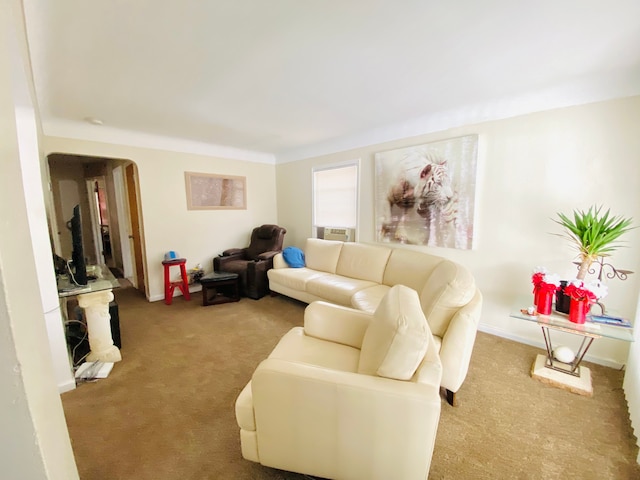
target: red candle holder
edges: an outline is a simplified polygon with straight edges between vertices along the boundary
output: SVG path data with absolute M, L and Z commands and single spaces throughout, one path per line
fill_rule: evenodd
M 591 302 L 587 299 L 583 300 L 577 300 L 572 298 L 570 303 L 569 316 L 569 320 L 574 323 L 579 324 L 584 324 L 586 320 L 586 317 L 589 312 L 591 306 Z
M 536 296 L 536 306 L 538 314 L 545 315 L 550 315 L 552 308 L 552 304 L 554 293 L 553 291 L 546 289 L 539 289 Z

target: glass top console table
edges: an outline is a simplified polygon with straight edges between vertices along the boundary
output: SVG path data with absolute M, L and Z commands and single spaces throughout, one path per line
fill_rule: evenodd
M 96 278 L 89 280 L 86 286 L 75 286 L 66 275 L 59 275 L 57 279 L 58 296 L 61 302 L 61 309 L 68 320 L 68 314 L 66 306 L 66 302 L 69 297 L 77 296 L 78 303 L 85 313 L 90 351 L 86 358 L 87 361 L 115 362 L 122 360 L 121 352 L 113 341 L 110 324 L 109 304 L 114 298 L 112 290 L 120 286 L 118 281 L 106 265 L 87 267 L 87 273 Z
M 549 315 L 529 315 L 526 310 L 527 300 L 523 299 L 511 313 L 511 317 L 525 321 L 534 322 L 541 327 L 546 349 L 546 355 L 538 355 L 532 367 L 531 373 L 532 377 L 547 383 L 587 396 L 592 396 L 592 389 L 590 372 L 588 368 L 580 365 L 595 338 L 609 338 L 633 343 L 633 329 L 629 327 L 616 326 L 592 322 L 589 315 L 585 324 L 577 324 L 568 320 L 568 315 L 554 311 Z M 564 362 L 557 359 L 554 350 L 551 333 L 553 331 L 565 332 L 582 337 L 579 349 L 570 362 Z

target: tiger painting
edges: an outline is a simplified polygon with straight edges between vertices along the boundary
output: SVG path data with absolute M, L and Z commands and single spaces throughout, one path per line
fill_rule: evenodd
M 390 221 L 382 225 L 381 234 L 383 238 L 401 243 L 428 245 L 433 232 L 435 245 L 446 247 L 455 247 L 455 241 L 457 205 L 457 195 L 452 185 L 446 160 L 432 156 L 420 155 L 421 166 L 414 170 L 413 176 L 405 173 L 397 177 L 394 183 L 389 186 L 387 197 L 389 210 L 387 217 Z
M 475 196 L 475 181 L 478 147 L 478 135 L 468 135 L 455 138 L 375 153 L 376 171 L 375 221 L 378 241 L 435 247 L 467 249 L 473 248 Z
M 434 163 L 428 163 L 422 170 L 414 194 L 416 198 L 416 212 L 425 219 L 427 239 L 425 243 L 428 244 L 431 233 L 435 233 L 437 245 L 445 247 L 455 247 L 456 222 L 457 216 L 457 193 L 452 187 L 446 160 L 440 160 Z

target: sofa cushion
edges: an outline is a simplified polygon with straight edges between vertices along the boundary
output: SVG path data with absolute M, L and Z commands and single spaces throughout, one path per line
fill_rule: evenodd
M 357 348 L 316 338 L 305 334 L 303 327 L 295 327 L 283 336 L 269 356 L 269 358 L 281 359 L 313 365 L 330 369 L 354 373 L 357 371 L 360 352 Z
M 391 287 L 384 285 L 376 285 L 359 291 L 354 294 L 351 299 L 351 307 L 370 313 L 374 313 L 384 297 L 387 294 Z
M 374 313 L 372 320 L 364 336 L 358 369 L 359 373 L 374 375 L 400 380 L 410 380 L 426 353 L 431 333 L 425 317 L 422 311 L 418 295 L 414 290 L 402 285 L 396 285 L 390 289 Z
M 391 249 L 387 247 L 369 245 L 357 243 L 345 243 L 342 247 L 338 261 L 336 271 L 337 274 L 342 276 L 375 282 L 379 284 L 383 282 L 383 277 Z
M 304 268 L 286 268 L 272 269 L 268 270 L 267 274 L 270 282 L 274 282 L 291 289 L 302 291 L 306 291 L 308 282 L 313 279 L 324 276 L 329 276 L 331 275 L 325 272 L 320 272 L 303 267 Z
M 303 251 L 297 247 L 292 246 L 288 246 L 282 251 L 282 255 L 288 266 L 292 268 L 300 268 L 305 267 L 305 257 Z
M 345 306 L 351 306 L 351 298 L 357 292 L 363 289 L 376 285 L 375 282 L 368 281 L 345 277 L 340 275 L 322 275 L 309 280 L 306 285 L 306 292 L 317 297 L 324 299 L 330 302 Z
M 305 253 L 306 266 L 311 269 L 331 273 L 335 273 L 338 260 L 343 243 L 339 241 L 333 241 L 310 238 L 306 240 Z

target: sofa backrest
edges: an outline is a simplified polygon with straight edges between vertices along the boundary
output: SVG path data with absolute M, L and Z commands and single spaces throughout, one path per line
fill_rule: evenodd
M 457 312 L 471 301 L 476 293 L 475 280 L 469 271 L 463 266 L 452 261 L 443 259 L 432 271 L 422 290 L 418 290 L 422 307 L 433 334 L 438 336 L 443 337 L 449 326 L 450 321 Z
M 415 290 L 420 293 L 434 268 L 444 259 L 440 257 L 402 248 L 394 248 L 390 256 L 384 273 L 383 284 L 390 286 L 402 284 Z
M 385 271 L 383 283 L 389 286 L 403 284 L 417 291 L 420 297 L 421 305 L 433 334 L 442 337 L 446 331 L 452 318 L 460 308 L 470 302 L 474 295 L 476 290 L 474 278 L 466 268 L 442 257 L 402 248 L 395 248 L 391 254 Z
M 339 275 L 362 280 L 372 281 L 378 283 L 382 283 L 388 260 L 391 253 L 391 249 L 387 247 L 370 245 L 358 243 L 344 243 L 341 250 L 337 265 L 336 272 Z
M 469 271 L 461 265 L 442 257 L 404 248 L 392 248 L 381 246 L 308 238 L 304 252 L 307 267 L 316 270 L 379 283 L 389 286 L 401 284 L 411 288 L 418 292 L 422 308 L 433 334 L 440 337 L 444 336 L 453 317 L 460 309 L 471 301 L 476 293 L 475 280 Z
M 336 269 L 341 250 L 343 246 L 343 242 L 339 241 L 325 240 L 313 238 L 308 238 L 304 250 L 306 267 L 315 270 L 330 273 L 336 273 Z

